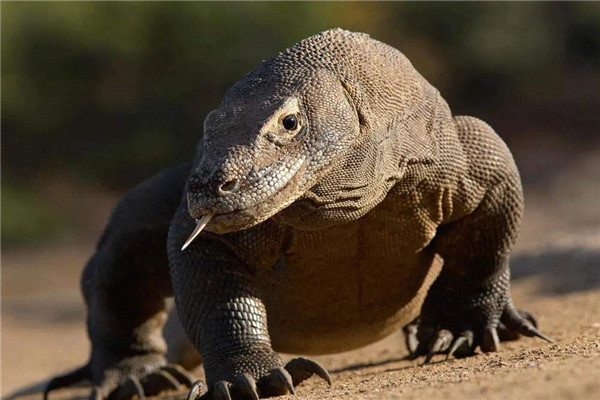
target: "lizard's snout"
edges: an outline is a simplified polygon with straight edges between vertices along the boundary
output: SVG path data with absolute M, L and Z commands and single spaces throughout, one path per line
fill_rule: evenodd
M 199 215 L 203 215 L 209 212 L 218 212 L 216 213 L 230 212 L 241 206 L 241 182 L 240 178 L 232 174 L 225 174 L 221 173 L 213 174 L 205 174 L 199 173 L 191 176 L 187 185 L 188 199 L 193 210 Z
M 242 180 L 238 173 L 231 171 L 226 172 L 222 171 L 208 172 L 204 170 L 200 170 L 190 176 L 187 186 L 188 193 L 190 192 L 216 198 L 230 195 L 234 192 L 240 189 L 241 182 Z
M 200 220 L 203 216 L 212 215 L 210 222 L 207 221 L 206 230 L 216 233 L 225 233 L 250 227 L 262 221 L 290 203 L 297 185 L 293 184 L 297 173 L 303 165 L 304 158 L 281 158 L 272 163 L 259 168 L 252 168 L 242 162 L 226 162 L 220 163 L 218 168 L 208 165 L 199 165 L 189 178 L 187 186 L 187 200 L 190 217 Z

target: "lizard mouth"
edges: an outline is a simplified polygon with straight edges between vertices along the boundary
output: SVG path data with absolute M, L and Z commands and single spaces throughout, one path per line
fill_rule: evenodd
M 203 214 L 201 218 L 196 218 L 196 226 L 191 234 L 180 250 L 185 250 L 200 233 L 205 230 L 215 233 L 220 234 L 247 229 L 260 223 L 272 216 L 295 201 L 303 193 L 299 193 L 297 184 L 300 176 L 305 167 L 303 164 L 282 187 L 263 201 L 246 208 L 221 213 L 212 211 L 208 211 Z
M 204 229 L 208 224 L 210 222 L 218 224 L 225 222 L 226 223 L 232 221 L 237 221 L 238 219 L 236 215 L 239 212 L 235 211 L 224 213 L 209 213 L 204 215 L 199 219 L 195 219 L 196 226 L 191 234 L 182 247 L 180 251 L 184 251 L 193 241 Z

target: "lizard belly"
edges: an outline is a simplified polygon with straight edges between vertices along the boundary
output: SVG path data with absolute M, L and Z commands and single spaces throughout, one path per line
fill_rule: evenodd
M 426 293 L 441 268 L 441 260 L 429 250 L 420 251 L 431 239 L 435 233 L 413 215 L 398 213 L 398 207 L 386 207 L 385 202 L 360 220 L 323 230 L 308 232 L 295 231 L 288 250 L 276 267 L 261 274 L 260 280 L 267 309 L 269 329 L 274 348 L 278 351 L 293 353 L 320 354 L 344 351 L 364 346 L 388 335 L 417 317 Z

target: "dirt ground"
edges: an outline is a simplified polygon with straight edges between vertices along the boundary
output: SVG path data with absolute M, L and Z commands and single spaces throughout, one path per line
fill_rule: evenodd
M 520 240 L 512 261 L 513 281 L 513 297 L 518 307 L 534 312 L 538 316 L 542 331 L 556 340 L 553 344 L 527 338 L 504 344 L 499 353 L 477 355 L 468 359 L 444 361 L 439 356 L 429 365 L 403 360 L 405 354 L 401 332 L 357 351 L 315 358 L 331 371 L 333 380 L 332 388 L 315 378 L 300 385 L 296 399 L 459 399 L 600 399 L 600 187 L 598 154 L 581 158 L 553 180 L 554 184 L 542 189 L 528 190 L 526 215 Z M 84 326 L 84 310 L 78 287 L 79 270 L 93 249 L 93 239 L 81 243 L 69 243 L 36 250 L 26 249 L 2 253 L 2 398 L 39 399 L 41 386 L 52 375 L 82 364 L 87 358 L 89 349 Z M 89 393 L 89 388 L 77 388 L 53 393 L 52 398 L 83 398 Z M 572 180 L 573 175 L 581 178 L 576 182 Z

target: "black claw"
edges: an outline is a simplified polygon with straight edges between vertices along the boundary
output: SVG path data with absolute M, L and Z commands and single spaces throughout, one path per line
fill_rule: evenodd
M 463 355 L 464 354 L 468 354 L 472 352 L 473 340 L 473 335 L 471 331 L 464 332 L 455 340 L 447 354 L 446 360 L 447 359 L 455 354 L 458 356 L 459 354 Z M 459 352 L 459 350 L 463 348 L 466 344 L 468 349 Z
M 109 398 L 116 398 L 118 399 L 125 398 L 129 399 L 137 395 L 140 400 L 145 400 L 145 396 L 144 389 L 141 383 L 138 378 L 134 376 L 130 376 L 116 391 L 116 393 L 112 393 Z
M 273 378 L 277 380 L 278 382 L 286 387 L 289 393 L 295 395 L 295 391 L 293 383 L 292 378 L 288 371 L 283 368 L 279 367 L 281 368 L 277 368 L 272 371 Z
M 318 363 L 314 361 L 307 359 L 306 360 L 307 362 L 313 372 L 327 382 L 330 387 L 332 383 L 330 375 L 327 370 Z
M 60 376 L 55 377 L 50 380 L 47 385 L 44 391 L 43 396 L 43 400 L 48 400 L 48 396 L 51 391 L 60 388 L 66 387 L 72 385 L 81 381 L 88 378 L 88 366 L 86 365 L 75 370 Z
M 553 343 L 554 341 L 553 339 L 545 335 L 538 330 L 532 326 L 528 327 L 527 331 L 519 332 L 526 336 L 533 337 L 537 337 L 542 339 L 548 342 Z
M 523 319 L 517 328 L 517 331 L 525 336 L 532 337 L 537 337 L 542 339 L 553 344 L 554 340 L 553 339 L 540 332 L 537 328 L 537 321 L 532 322 L 528 319 Z
M 312 360 L 304 358 L 296 358 L 291 360 L 286 364 L 285 368 L 291 376 L 293 381 L 293 385 L 296 386 L 303 381 L 309 378 L 314 374 L 320 377 L 324 380 L 331 386 L 331 377 L 327 370 L 318 363 Z
M 427 364 L 431 361 L 432 358 L 435 354 L 443 352 L 448 349 L 448 348 L 452 342 L 453 336 L 451 332 L 447 330 L 440 330 L 435 341 L 432 345 L 427 355 L 424 363 Z
M 533 315 L 522 311 L 518 312 L 515 309 L 507 310 L 502 317 L 502 321 L 506 326 L 508 328 L 528 337 L 538 337 L 553 344 L 553 339 L 541 333 L 537 328 L 537 322 Z
M 178 365 L 174 364 L 169 364 L 161 368 L 168 373 L 173 377 L 180 383 L 186 385 L 186 387 L 191 387 L 194 383 L 189 373 L 182 368 Z
M 135 392 L 138 396 L 140 400 L 145 400 L 145 394 L 144 389 L 141 383 L 137 377 L 130 377 L 128 381 L 132 382 L 135 388 Z
M 232 400 L 229 388 L 229 383 L 225 381 L 218 381 L 213 388 L 213 400 Z
M 436 335 L 436 329 L 431 328 L 430 325 L 423 325 L 423 320 L 417 330 L 417 339 L 418 343 L 417 347 L 413 353 L 409 356 L 409 360 L 414 360 L 420 357 L 425 355 L 429 353 L 430 344 L 435 341 Z
M 256 383 L 253 377 L 248 374 L 242 374 L 236 383 L 238 387 L 242 394 L 247 396 L 251 396 L 253 400 L 259 400 L 259 396 L 257 390 Z
M 446 360 L 448 360 L 457 350 L 457 349 L 467 341 L 467 338 L 463 336 L 461 336 L 455 340 L 452 346 L 448 352 L 446 356 Z
M 495 328 L 489 328 L 484 331 L 481 341 L 480 345 L 481 351 L 488 352 L 497 352 L 500 348 L 500 343 L 499 338 L 497 332 Z
M 150 396 L 154 396 L 160 393 L 165 390 L 178 390 L 182 388 L 178 381 L 167 372 L 163 370 L 158 370 L 140 378 L 140 382 L 143 388 L 145 395 Z
M 204 383 L 199 380 L 197 381 L 191 385 L 189 393 L 188 392 L 187 400 L 196 400 L 199 396 L 201 393 L 204 386 Z
M 434 355 L 438 352 L 437 351 L 433 351 L 433 348 L 432 351 L 427 354 L 423 364 L 429 364 Z
M 409 355 L 409 360 L 414 360 L 426 354 L 427 354 L 427 350 L 426 346 L 425 341 L 420 341 L 417 347 L 413 353 Z

